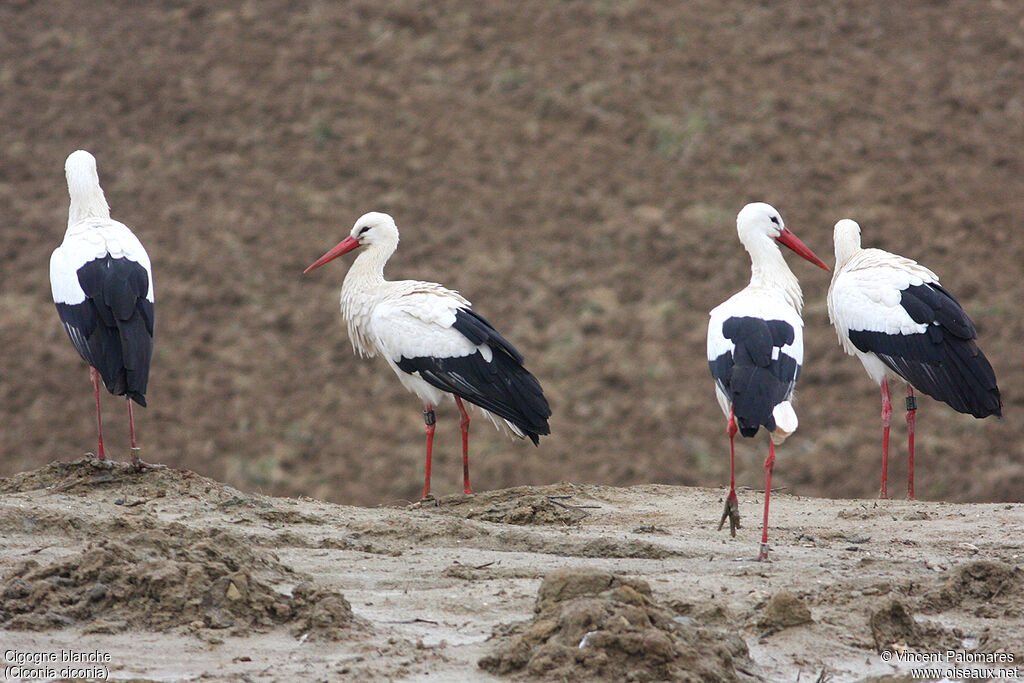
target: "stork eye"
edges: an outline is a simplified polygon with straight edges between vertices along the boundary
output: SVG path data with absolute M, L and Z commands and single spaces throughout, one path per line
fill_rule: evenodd
M 779 225 L 780 223 L 778 216 L 771 216 L 770 218 L 771 222 L 775 224 L 775 225 Z
M 358 232 L 358 237 L 362 237 L 369 229 L 369 226 L 365 226 Z

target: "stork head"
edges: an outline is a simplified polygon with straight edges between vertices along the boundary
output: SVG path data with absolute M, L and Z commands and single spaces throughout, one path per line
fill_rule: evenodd
M 379 212 L 371 212 L 363 215 L 357 220 L 348 236 L 307 268 L 304 273 L 309 272 L 360 246 L 387 245 L 392 252 L 399 242 L 399 233 L 394 220 L 390 215 Z
M 69 225 L 83 218 L 95 216 L 104 217 L 110 217 L 109 209 L 99 182 L 96 160 L 94 156 L 85 150 L 77 150 L 68 156 L 65 165 L 65 171 L 71 203 L 71 208 L 69 214 Z
M 861 229 L 858 223 L 850 219 L 842 219 L 835 224 L 834 229 L 834 244 L 836 259 L 836 265 L 837 269 L 852 257 L 855 253 L 861 249 Z
M 753 254 L 752 250 L 767 237 L 786 246 L 808 261 L 828 271 L 828 266 L 817 257 L 796 235 L 786 228 L 780 213 L 771 205 L 761 202 L 746 204 L 737 216 L 737 230 L 741 241 L 747 249 Z

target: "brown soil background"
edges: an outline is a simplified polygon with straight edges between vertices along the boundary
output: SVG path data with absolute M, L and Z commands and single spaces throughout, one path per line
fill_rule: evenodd
M 144 240 L 155 265 L 157 336 L 147 410 L 138 413 L 145 456 L 225 481 L 244 490 L 357 504 L 416 499 L 421 486 L 423 425 L 418 406 L 381 363 L 354 358 L 336 304 L 346 260 L 306 277 L 300 271 L 346 234 L 359 214 L 380 209 L 395 215 L 404 239 L 388 274 L 438 281 L 461 291 L 525 354 L 553 406 L 552 433 L 538 448 L 509 441 L 478 420 L 472 434 L 473 480 L 479 490 L 551 483 L 722 485 L 727 475 L 727 444 L 704 356 L 707 311 L 746 283 L 749 263 L 735 236 L 734 215 L 749 200 L 771 201 L 805 242 L 831 262 L 831 225 L 844 215 L 862 222 L 866 243 L 912 256 L 937 271 L 972 316 L 1003 388 L 1005 419 L 977 421 L 924 398 L 919 415 L 918 490 L 920 498 L 953 501 L 1024 501 L 1024 447 L 1015 422 L 1024 376 L 1020 359 L 1024 194 L 1024 5 L 1015 2 L 859 3 L 846 9 L 816 2 L 559 3 L 387 2 L 103 2 L 0 2 L 0 319 L 2 475 L 95 449 L 88 373 L 66 340 L 52 308 L 46 265 L 66 226 L 65 156 L 78 147 L 94 152 L 112 211 Z M 799 389 L 800 432 L 781 449 L 776 481 L 801 495 L 870 496 L 876 491 L 880 456 L 877 389 L 839 348 L 825 312 L 826 274 L 799 261 L 806 304 L 806 362 Z M 449 404 L 440 413 L 434 487 L 439 495 L 460 491 L 457 414 Z M 107 436 L 114 457 L 126 457 L 125 409 L 107 397 Z M 740 480 L 759 483 L 764 443 L 740 446 Z M 895 420 L 893 494 L 904 491 L 905 427 Z

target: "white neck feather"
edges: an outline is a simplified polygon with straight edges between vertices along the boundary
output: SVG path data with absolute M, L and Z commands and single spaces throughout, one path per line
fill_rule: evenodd
M 383 273 L 384 266 L 397 247 L 397 243 L 382 242 L 368 245 L 355 259 L 343 282 L 340 299 L 341 311 L 347 325 L 351 342 L 355 351 L 364 356 L 372 356 L 376 354 L 374 343 L 369 331 L 369 322 L 374 308 L 386 295 L 385 279 Z
M 361 251 L 352 264 L 343 282 L 342 294 L 343 300 L 346 296 L 346 290 L 350 293 L 360 291 L 369 294 L 380 289 L 380 285 L 385 282 L 383 271 L 387 262 L 395 250 L 397 245 L 388 243 L 375 243 L 367 246 Z
M 835 272 L 838 273 L 842 267 L 858 252 L 861 251 L 861 241 L 859 231 L 849 230 L 844 231 L 836 230 L 834 237 L 834 244 L 836 260 Z
M 767 236 L 763 236 L 753 240 L 751 244 L 744 244 L 751 257 L 751 285 L 781 292 L 787 300 L 800 315 L 803 303 L 802 293 L 798 280 L 787 264 L 776 242 Z
M 67 171 L 67 179 L 70 198 L 69 217 L 68 227 L 86 218 L 110 218 L 110 210 L 100 185 L 95 168 L 74 168 Z

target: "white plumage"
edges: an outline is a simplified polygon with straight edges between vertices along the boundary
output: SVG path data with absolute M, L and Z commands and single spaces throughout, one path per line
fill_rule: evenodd
M 464 492 L 471 493 L 468 475 L 468 417 L 461 399 L 474 403 L 495 425 L 519 437 L 529 437 L 536 445 L 540 435 L 548 434 L 550 410 L 537 380 L 522 366 L 522 355 L 486 321 L 472 310 L 470 302 L 460 294 L 433 282 L 384 280 L 383 268 L 397 247 L 400 238 L 394 220 L 387 214 L 372 212 L 359 218 L 348 237 L 306 269 L 306 273 L 359 246 L 366 247 L 350 268 L 342 286 L 340 304 L 354 351 L 362 357 L 383 356 L 402 384 L 423 401 L 427 433 L 427 458 L 424 496 L 428 496 L 435 407 L 448 396 L 453 396 L 462 417 L 464 475 Z
M 108 217 L 92 216 L 81 219 L 69 225 L 62 243 L 50 256 L 50 280 L 54 301 L 59 303 L 76 304 L 84 302 L 86 298 L 76 272 L 88 262 L 107 257 L 126 259 L 138 264 L 146 271 L 149 282 L 145 297 L 150 302 L 155 302 L 150 258 L 142 244 L 126 225 Z
M 761 319 L 782 321 L 791 327 L 794 333 L 792 341 L 770 347 L 770 360 L 777 365 L 784 356 L 792 359 L 798 372 L 803 360 L 802 320 L 800 316 L 800 307 L 794 307 L 793 300 L 782 294 L 779 289 L 754 282 L 710 311 L 707 345 L 709 364 L 724 355 L 734 356 L 736 345 L 734 341 L 726 338 L 723 333 L 725 322 L 731 318 L 753 316 Z M 779 445 L 798 428 L 798 418 L 789 399 L 795 389 L 796 377 L 795 372 L 789 379 L 784 399 L 771 407 L 776 426 L 769 432 L 772 442 Z M 716 398 L 726 418 L 732 417 L 732 400 L 726 393 L 721 382 L 716 381 Z
M 915 322 L 901 305 L 902 291 L 910 287 L 925 284 L 938 284 L 939 280 L 935 273 L 914 261 L 879 249 L 860 249 L 860 227 L 853 221 L 846 219 L 836 224 L 837 260 L 827 297 L 829 316 L 835 327 L 841 344 L 846 352 L 859 358 L 874 381 L 879 384 L 885 378 L 887 370 L 874 353 L 866 353 L 856 348 L 849 336 L 849 330 L 865 330 L 897 335 L 921 334 L 927 330 L 927 324 Z M 855 251 L 850 249 L 853 230 L 857 235 Z
M 60 319 L 74 347 L 89 365 L 95 393 L 98 431 L 98 458 L 105 459 L 99 401 L 99 379 L 114 395 L 127 395 L 133 464 L 144 465 L 138 456 L 131 400 L 144 406 L 153 346 L 154 320 L 154 290 L 150 259 L 142 244 L 127 226 L 110 218 L 110 211 L 99 182 L 95 158 L 83 149 L 70 154 L 65 165 L 70 201 L 68 225 L 63 242 L 50 256 L 51 289 Z
M 754 203 L 744 207 L 737 216 L 737 231 L 741 242 L 751 257 L 751 280 L 749 285 L 711 311 L 708 331 L 707 354 L 710 369 L 716 384 L 716 397 L 728 421 L 727 432 L 730 438 L 730 486 L 719 528 L 729 519 L 732 536 L 739 525 L 738 501 L 735 490 L 735 461 L 734 438 L 738 430 L 744 437 L 753 437 L 763 426 L 769 433 L 769 454 L 765 461 L 766 486 L 763 531 L 759 560 L 768 558 L 767 524 L 775 445 L 780 444 L 797 429 L 798 419 L 791 401 L 803 358 L 802 320 L 800 315 L 803 301 L 799 283 L 782 256 L 778 243 L 788 246 L 804 258 L 827 270 L 826 266 L 785 226 L 778 211 L 768 204 Z
M 934 272 L 910 259 L 878 249 L 861 249 L 861 228 L 855 221 L 844 219 L 837 222 L 834 229 L 836 264 L 827 298 L 829 315 L 845 351 L 859 359 L 872 380 L 880 385 L 882 397 L 883 455 L 881 497 L 887 497 L 888 440 L 892 408 L 889 395 L 888 380 L 897 379 L 907 384 L 907 413 L 909 454 L 908 497 L 914 498 L 913 468 L 916 404 L 915 389 L 944 402 L 959 411 L 979 417 L 1001 413 L 1001 401 L 994 372 L 975 342 L 977 334 L 973 323 L 950 293 L 943 288 Z
M 405 281 L 385 283 L 391 287 L 382 288 L 369 318 L 368 328 L 375 349 L 383 356 L 405 387 L 426 403 L 435 406 L 450 395 L 420 378 L 419 373 L 408 373 L 397 367 L 402 358 L 466 358 L 477 352 L 485 362 L 492 362 L 493 352 L 488 343 L 474 344 L 454 328 L 457 310 L 470 308 L 470 303 L 457 293 L 441 286 L 423 282 Z M 515 424 L 481 409 L 482 413 L 499 428 L 505 428 L 521 438 L 525 435 Z M 372 351 L 364 355 L 372 356 L 377 354 Z

